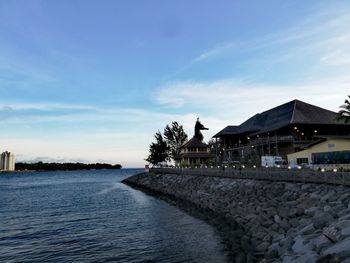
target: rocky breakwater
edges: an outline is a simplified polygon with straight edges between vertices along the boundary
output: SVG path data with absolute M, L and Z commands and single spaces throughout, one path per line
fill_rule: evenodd
M 310 184 L 248 180 L 188 175 L 160 174 L 149 173 L 132 176 L 124 181 L 127 184 L 145 189 L 154 193 L 170 197 L 174 200 L 181 200 L 186 201 L 196 207 L 210 211 L 213 216 L 224 217 L 232 222 L 234 227 L 239 230 L 240 237 L 235 236 L 229 241 L 233 243 L 230 247 L 235 255 L 235 262 L 296 262 L 300 263 L 307 262 L 350 262 L 350 187 L 336 186 L 321 184 Z M 237 234 L 237 230 L 232 232 Z

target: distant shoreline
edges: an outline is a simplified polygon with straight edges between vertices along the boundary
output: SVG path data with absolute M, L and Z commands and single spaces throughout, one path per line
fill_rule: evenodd
M 47 172 L 64 171 L 82 171 L 105 170 L 120 170 L 123 168 L 119 168 L 109 169 L 103 168 L 101 169 L 81 169 L 65 170 L 21 170 L 5 171 L 0 171 L 0 173 L 24 173 L 41 172 Z
M 17 171 L 65 171 L 84 170 L 88 170 L 117 169 L 121 169 L 122 165 L 118 164 L 112 165 L 113 164 L 101 163 L 92 163 L 88 164 L 84 163 L 47 163 L 41 162 L 31 163 L 19 162 L 15 164 L 16 170 Z

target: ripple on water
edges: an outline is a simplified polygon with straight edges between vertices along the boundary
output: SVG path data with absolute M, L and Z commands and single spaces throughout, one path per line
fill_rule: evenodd
M 188 215 L 174 207 L 120 183 L 126 177 L 139 171 L 135 170 L 125 170 L 121 171 L 92 171 L 60 172 L 0 175 L 0 249 L 0 262 L 134 262 L 226 262 L 225 254 L 219 237 L 213 229 L 204 222 Z

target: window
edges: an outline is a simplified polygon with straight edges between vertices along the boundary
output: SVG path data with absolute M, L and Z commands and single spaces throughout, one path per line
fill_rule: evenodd
M 350 151 L 335 151 L 333 152 L 313 153 L 312 156 L 314 165 L 315 164 L 350 164 Z
M 297 162 L 298 165 L 305 164 L 309 164 L 308 158 L 298 158 L 297 159 L 296 158 Z

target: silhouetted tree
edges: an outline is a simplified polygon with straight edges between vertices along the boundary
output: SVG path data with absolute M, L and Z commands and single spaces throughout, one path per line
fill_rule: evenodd
M 178 159 L 179 157 L 180 152 L 180 148 L 186 141 L 188 137 L 184 130 L 182 125 L 180 125 L 175 121 L 173 122 L 172 122 L 171 126 L 167 125 L 166 126 L 164 130 L 164 138 L 169 148 L 169 157 L 173 159 L 174 161 Z
M 152 164 L 155 165 L 165 161 L 169 159 L 169 155 L 168 154 L 169 148 L 160 131 L 158 131 L 155 135 L 156 142 L 151 143 L 150 146 L 149 151 L 149 155 L 146 160 L 147 161 Z
M 34 163 L 30 163 L 20 162 L 16 163 L 16 170 L 26 170 L 47 171 L 68 170 L 84 170 L 97 169 L 95 170 L 104 169 L 120 169 L 123 167 L 119 164 L 113 165 L 105 163 L 93 163 L 89 164 L 81 163 L 44 163 L 40 161 L 41 162 Z
M 349 123 L 350 121 L 350 95 L 348 95 L 348 99 L 345 100 L 344 104 L 340 106 L 340 110 L 337 115 L 337 120 L 345 123 Z

